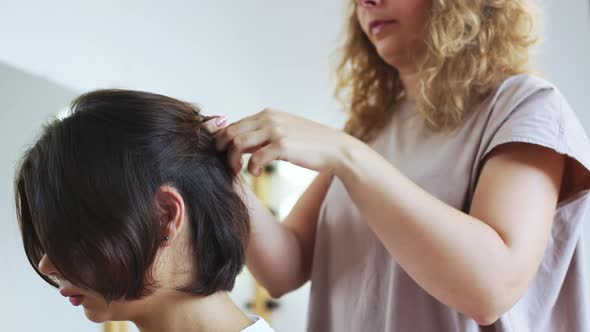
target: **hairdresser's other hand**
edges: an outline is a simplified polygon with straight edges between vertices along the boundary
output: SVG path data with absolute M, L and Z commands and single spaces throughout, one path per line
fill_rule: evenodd
M 299 166 L 320 172 L 331 171 L 342 161 L 347 147 L 354 139 L 350 136 L 340 131 L 294 115 L 274 109 L 268 108 L 258 113 L 231 124 L 216 133 L 217 149 L 221 151 L 228 150 L 228 157 L 231 165 L 237 173 L 241 168 L 241 156 L 245 153 L 252 153 L 248 168 L 249 172 L 256 176 L 260 175 L 262 170 L 273 160 L 283 160 Z

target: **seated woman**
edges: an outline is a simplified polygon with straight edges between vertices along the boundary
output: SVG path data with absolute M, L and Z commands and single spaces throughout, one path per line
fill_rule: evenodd
M 195 106 L 164 96 L 136 91 L 104 90 L 82 95 L 73 102 L 71 116 L 48 125 L 35 145 L 26 152 L 17 172 L 15 185 L 17 213 L 26 254 L 35 271 L 46 281 L 55 287 L 76 306 L 81 305 L 90 321 L 131 320 L 142 331 L 273 331 L 262 318 L 245 316 L 227 295 L 244 263 L 246 246 L 250 229 L 248 210 L 235 188 L 236 176 L 229 165 L 225 154 L 216 151 L 213 137 L 200 126 L 206 120 Z

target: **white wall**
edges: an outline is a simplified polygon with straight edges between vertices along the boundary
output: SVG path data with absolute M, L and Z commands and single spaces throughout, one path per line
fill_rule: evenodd
M 545 75 L 560 88 L 585 126 L 586 130 L 590 133 L 590 4 L 589 0 L 543 0 L 545 16 L 544 20 L 545 30 L 544 40 L 541 45 L 540 53 L 537 62 Z
M 546 33 L 537 62 L 545 75 L 558 86 L 580 119 L 588 134 L 590 135 L 590 0 L 544 0 Z M 586 241 L 590 240 L 590 212 L 584 226 Z M 587 256 L 590 260 L 590 245 L 586 245 Z
M 227 114 L 234 120 L 270 104 L 333 126 L 341 126 L 344 117 L 332 99 L 328 56 L 334 47 L 342 22 L 342 0 L 304 1 L 269 0 L 235 1 L 172 0 L 165 2 L 131 0 L 71 1 L 64 0 L 44 1 L 16 1 L 0 0 L 0 62 L 0 100 L 0 249 L 0 265 L 6 269 L 0 280 L 0 321 L 5 331 L 98 331 L 99 327 L 87 321 L 79 308 L 73 308 L 34 274 L 24 258 L 17 230 L 12 200 L 13 163 L 45 119 L 60 109 L 78 92 L 101 87 L 118 87 L 150 90 L 201 103 L 207 114 Z M 590 11 L 587 0 L 545 0 L 547 7 L 547 35 L 538 60 L 548 77 L 560 87 L 586 126 L 590 130 L 590 103 L 586 100 L 590 92 Z M 307 296 L 304 289 L 283 299 L 277 317 L 279 331 L 299 331 L 303 330 Z M 234 297 L 241 306 L 250 293 L 247 277 L 240 279 Z
M 326 0 L 319 2 L 264 0 L 246 1 L 210 1 L 198 0 L 146 1 L 132 0 L 70 1 L 66 0 L 44 1 L 16 1 L 0 0 L 0 60 L 23 68 L 79 90 L 116 86 L 154 91 L 201 103 L 209 113 L 226 113 L 235 118 L 256 112 L 262 107 L 275 105 L 328 122 L 339 112 L 327 111 L 331 106 L 328 58 L 340 27 L 341 0 Z

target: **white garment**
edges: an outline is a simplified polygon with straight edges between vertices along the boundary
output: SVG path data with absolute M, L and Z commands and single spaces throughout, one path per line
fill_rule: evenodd
M 253 315 L 249 315 L 249 319 L 250 317 L 254 322 L 254 323 L 241 331 L 239 332 L 275 332 L 273 328 L 261 317 Z

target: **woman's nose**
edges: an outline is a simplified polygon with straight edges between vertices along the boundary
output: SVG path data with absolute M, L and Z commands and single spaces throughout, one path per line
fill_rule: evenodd
M 43 255 L 38 265 L 39 272 L 47 276 L 55 276 L 58 274 L 58 270 L 55 267 L 51 261 L 47 256 L 48 255 Z
M 359 6 L 366 7 L 375 7 L 381 4 L 382 0 L 357 0 Z

